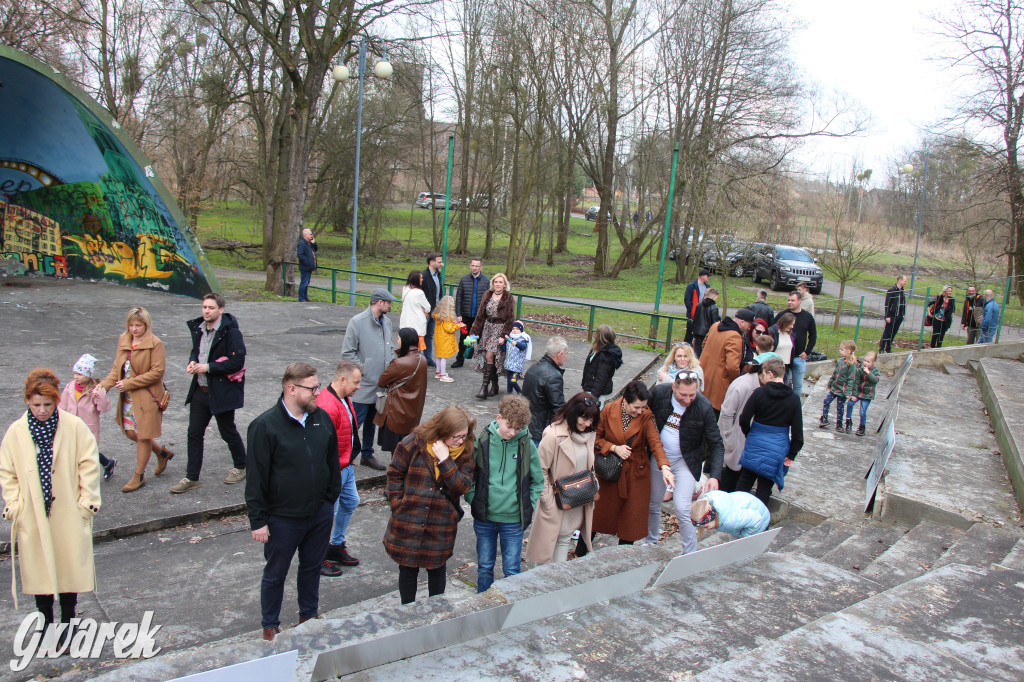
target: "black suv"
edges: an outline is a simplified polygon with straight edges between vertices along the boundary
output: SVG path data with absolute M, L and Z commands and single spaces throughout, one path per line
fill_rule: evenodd
M 757 251 L 766 244 L 754 243 L 748 243 L 733 239 L 724 239 L 720 241 L 705 242 L 700 265 L 712 272 L 718 272 L 722 270 L 735 277 L 742 277 L 754 273 Z M 725 266 L 721 269 L 718 261 L 723 252 L 725 252 Z
M 753 283 L 758 283 L 764 278 L 769 279 L 772 290 L 779 290 L 784 287 L 792 287 L 801 282 L 807 282 L 810 294 L 820 294 L 823 281 L 823 272 L 809 253 L 802 248 L 785 245 L 768 245 L 763 246 L 757 255 L 753 276 Z

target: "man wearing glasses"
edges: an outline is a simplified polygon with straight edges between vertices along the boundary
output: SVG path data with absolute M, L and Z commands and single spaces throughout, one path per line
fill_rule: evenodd
M 316 367 L 299 361 L 288 366 L 282 380 L 282 395 L 277 404 L 252 421 L 247 432 L 247 474 L 245 496 L 253 539 L 263 544 L 266 562 L 261 583 L 261 599 L 263 638 L 271 642 L 280 631 L 280 613 L 285 580 L 294 554 L 298 551 L 297 585 L 300 623 L 318 616 L 319 586 L 321 566 L 324 560 L 333 521 L 333 505 L 341 489 L 337 434 L 330 417 L 316 402 L 320 389 Z
M 981 295 L 977 294 L 977 287 L 972 285 L 968 287 L 962 313 L 962 329 L 966 331 L 967 335 L 966 343 L 969 345 L 976 343 L 979 335 L 980 323 L 983 317 L 984 301 Z

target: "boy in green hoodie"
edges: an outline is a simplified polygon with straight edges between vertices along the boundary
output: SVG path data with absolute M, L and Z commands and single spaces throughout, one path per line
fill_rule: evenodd
M 507 395 L 500 401 L 496 418 L 477 437 L 474 451 L 475 465 L 474 480 L 465 496 L 471 507 L 477 541 L 478 593 L 486 591 L 493 584 L 498 540 L 500 541 L 504 577 L 521 573 L 521 558 L 524 534 L 532 519 L 534 510 L 543 488 L 544 480 L 539 457 L 528 430 L 531 414 L 528 400 L 518 395 Z

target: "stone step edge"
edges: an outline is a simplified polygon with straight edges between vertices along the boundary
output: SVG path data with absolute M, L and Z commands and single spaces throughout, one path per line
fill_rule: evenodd
M 975 375 L 981 394 L 982 400 L 986 408 L 1019 507 L 1024 509 L 1024 462 L 1022 458 L 1020 446 L 1015 435 L 1008 425 L 990 378 L 987 373 L 984 361 L 980 361 L 975 364 Z

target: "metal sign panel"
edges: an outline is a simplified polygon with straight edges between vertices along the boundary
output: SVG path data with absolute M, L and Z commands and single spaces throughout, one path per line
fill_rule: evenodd
M 594 580 L 529 598 L 513 603 L 511 612 L 502 627 L 503 630 L 589 606 L 604 601 L 632 594 L 644 589 L 657 570 L 657 564 L 650 564 Z
M 890 426 L 894 426 L 898 417 L 900 404 L 898 398 L 890 403 L 891 407 L 885 414 L 877 431 L 883 433 L 878 438 L 876 442 L 876 454 L 869 468 L 864 475 L 865 480 L 869 478 L 882 458 L 883 446 L 886 440 L 888 431 Z
M 169 682 L 236 682 L 243 679 L 247 682 L 293 682 L 299 651 L 293 650 L 282 653 L 213 670 L 173 679 Z
M 512 608 L 511 603 L 477 612 L 354 644 L 320 654 L 317 659 L 310 679 L 314 681 L 327 680 L 462 643 L 498 632 Z
M 904 381 L 913 363 L 913 353 L 909 353 L 893 375 L 893 385 L 887 397 L 887 398 L 891 397 L 894 392 L 901 388 Z
M 727 542 L 691 553 L 679 556 L 670 561 L 652 586 L 657 587 L 708 571 L 713 570 L 760 555 L 764 552 L 781 530 L 776 528 L 748 537 Z
M 868 473 L 865 494 L 865 513 L 871 510 L 877 487 L 894 447 L 895 441 L 895 419 L 889 421 L 887 430 L 879 441 L 878 450 L 871 468 Z

